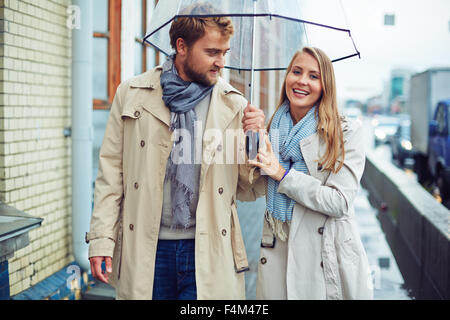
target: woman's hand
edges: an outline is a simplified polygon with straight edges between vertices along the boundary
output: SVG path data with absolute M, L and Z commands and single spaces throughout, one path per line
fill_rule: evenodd
M 257 167 L 261 169 L 274 180 L 279 181 L 282 179 L 286 171 L 281 165 L 278 160 L 273 151 L 268 134 L 266 134 L 264 138 L 264 146 L 260 147 L 257 155 L 255 160 L 248 160 L 248 163 Z

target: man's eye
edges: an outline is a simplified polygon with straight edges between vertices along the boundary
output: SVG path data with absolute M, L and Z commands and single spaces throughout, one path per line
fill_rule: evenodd
M 216 50 L 209 50 L 207 51 L 208 55 L 213 56 L 217 55 L 218 53 L 218 51 Z

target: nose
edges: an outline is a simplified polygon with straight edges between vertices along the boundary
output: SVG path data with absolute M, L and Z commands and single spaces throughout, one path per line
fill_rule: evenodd
M 215 66 L 221 69 L 224 68 L 225 61 L 225 57 L 221 55 L 216 59 L 215 64 Z
M 298 77 L 298 82 L 302 85 L 307 85 L 308 83 L 308 76 L 305 74 L 303 74 Z

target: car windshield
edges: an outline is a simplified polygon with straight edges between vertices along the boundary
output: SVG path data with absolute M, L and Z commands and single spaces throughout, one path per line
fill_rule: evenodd
M 397 131 L 398 127 L 398 125 L 396 124 L 388 124 L 380 123 L 378 126 L 378 128 L 382 130 L 386 133 L 392 135 Z
M 409 140 L 410 138 L 410 128 L 411 126 L 410 121 L 405 121 L 401 123 L 400 128 L 400 136 L 405 139 Z

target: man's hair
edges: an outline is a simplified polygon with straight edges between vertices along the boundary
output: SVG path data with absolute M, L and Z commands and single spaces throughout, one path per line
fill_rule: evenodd
M 189 6 L 180 11 L 180 15 L 192 15 L 195 17 L 188 17 L 176 18 L 173 22 L 170 29 L 171 47 L 176 50 L 176 42 L 178 38 L 182 38 L 188 46 L 192 46 L 195 42 L 205 34 L 205 27 L 217 27 L 223 36 L 228 38 L 232 36 L 234 32 L 234 28 L 231 19 L 228 17 L 221 16 L 215 17 L 198 17 L 198 15 L 209 15 L 220 14 L 219 11 L 209 4 L 200 4 L 202 3 Z

